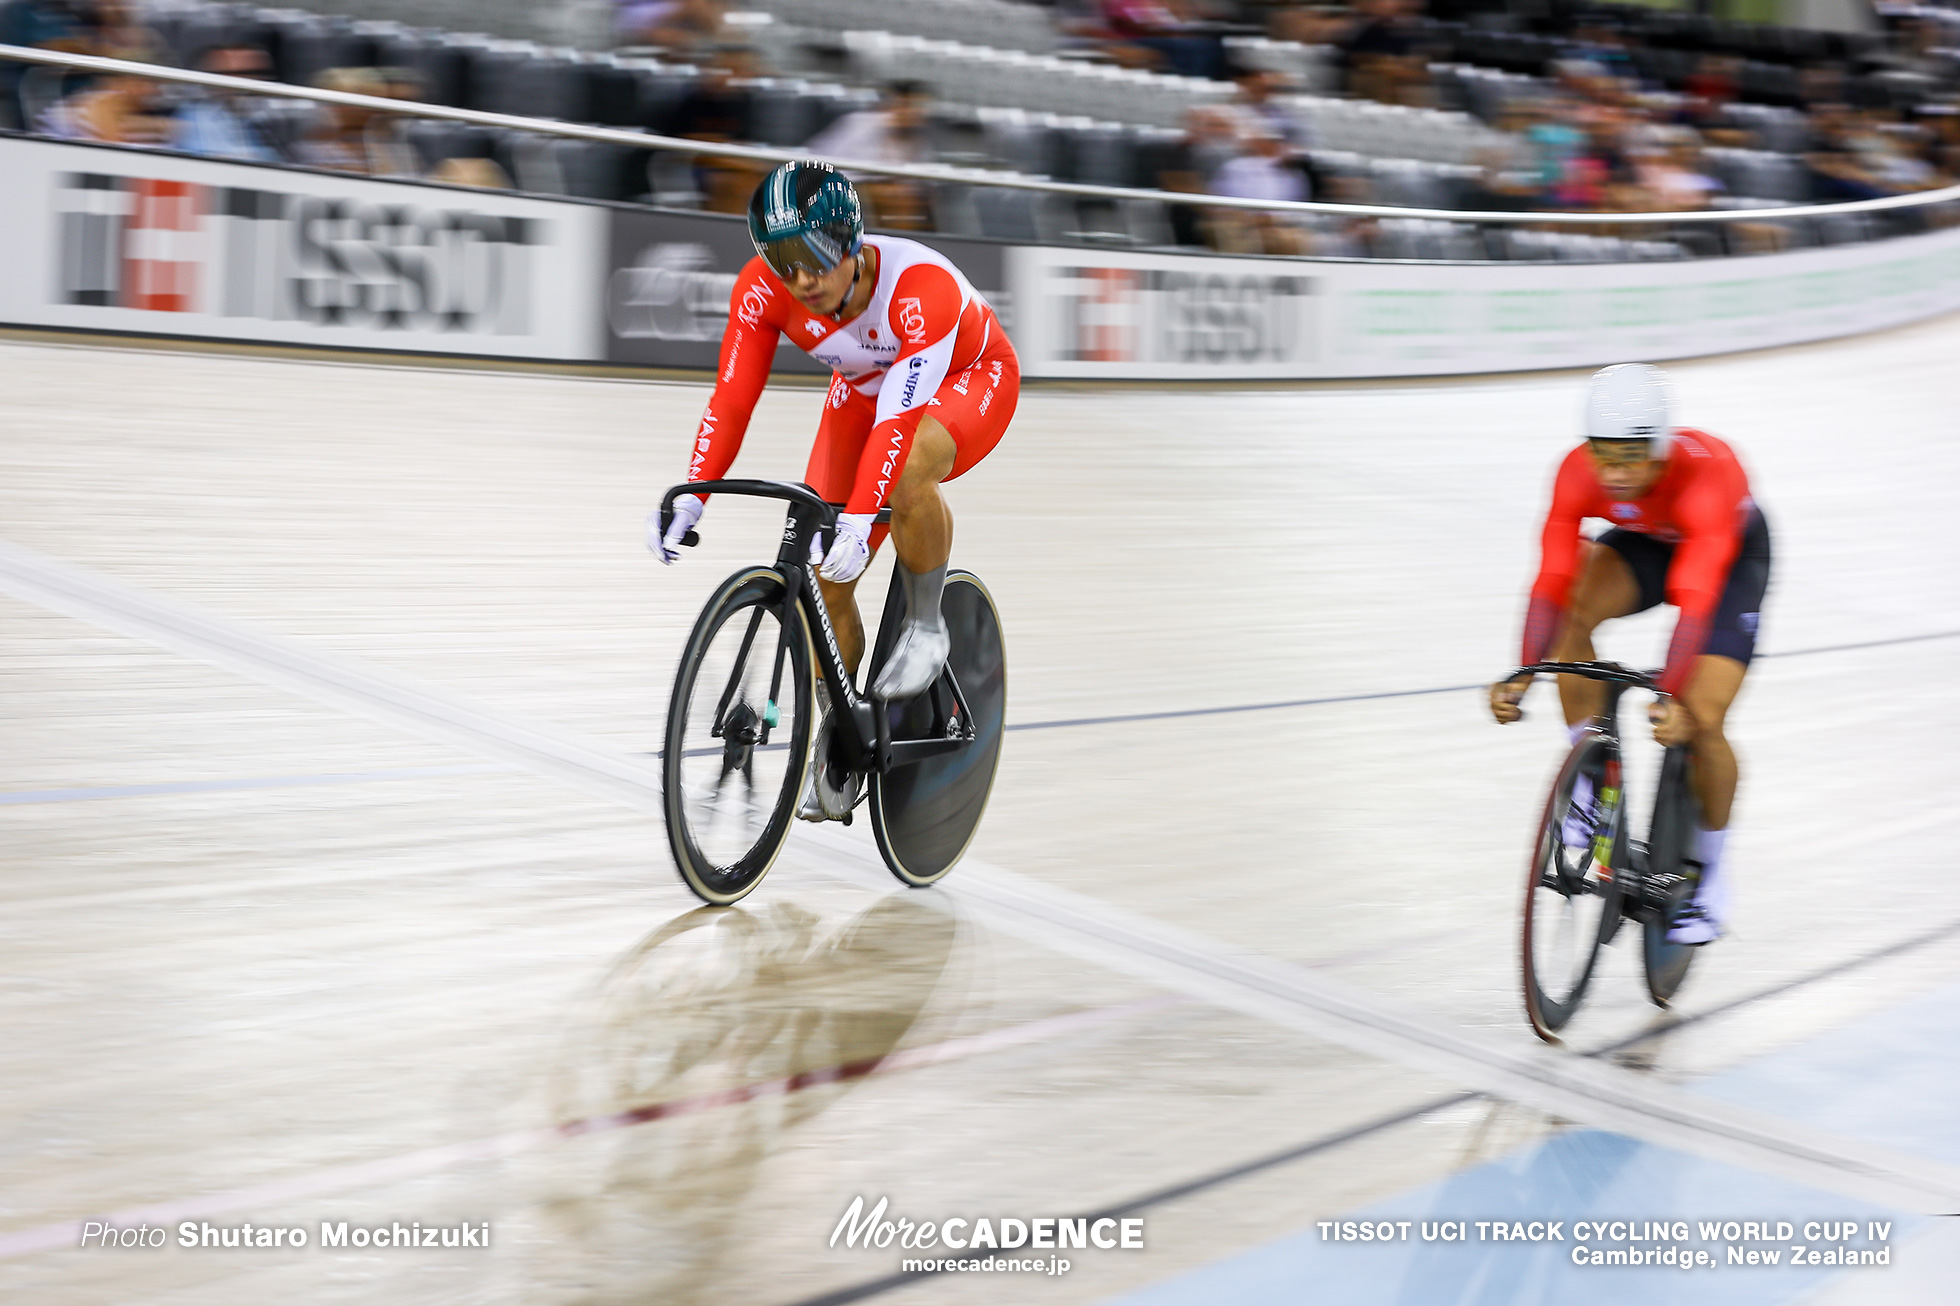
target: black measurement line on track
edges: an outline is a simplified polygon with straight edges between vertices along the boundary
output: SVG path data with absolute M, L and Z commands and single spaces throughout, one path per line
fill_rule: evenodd
M 363 783 L 516 770 L 513 765 L 491 763 L 444 767 L 408 768 L 352 774 L 300 775 L 30 791 L 0 792 L 0 805 L 39 804 L 163 795 Z M 1473 691 L 1484 687 L 1480 683 L 1416 689 L 1386 691 L 1247 704 L 1014 723 L 1003 726 L 1005 732 L 1045 730 L 1216 716 Z M 1877 640 L 1759 654 L 1758 658 L 1787 658 L 1859 650 L 1960 637 L 1960 629 Z M 717 748 L 689 749 L 689 757 L 715 755 Z M 762 751 L 778 751 L 788 745 L 767 745 Z M 663 755 L 656 751 L 640 755 L 658 759 Z
M 1003 728 L 1009 732 L 1131 723 L 1255 712 L 1471 691 L 1485 688 L 1483 683 L 1377 692 L 1237 705 L 1076 718 L 1009 724 Z M 1845 644 L 1756 654 L 1757 658 L 1787 658 L 1866 649 L 1960 637 L 1960 630 L 1945 631 Z
M 1148 1192 L 1086 1215 L 1087 1219 L 1118 1218 L 1187 1197 L 1354 1142 L 1447 1109 L 1485 1098 L 1486 1094 L 1472 1090 L 1448 1095 L 1248 1161 Z M 1602 1057 L 1665 1037 L 1687 1027 L 1902 954 L 1960 933 L 1960 918 L 1940 926 L 1655 1027 L 1580 1054 L 1588 1058 Z M 903 1288 L 946 1271 L 902 1271 L 793 1302 L 789 1306 L 842 1306 Z M 956 1259 L 1008 1259 L 997 1252 L 985 1258 L 952 1256 Z

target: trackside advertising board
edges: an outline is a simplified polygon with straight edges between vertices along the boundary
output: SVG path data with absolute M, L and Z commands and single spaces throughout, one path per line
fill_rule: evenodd
M 1542 265 L 1377 263 L 1227 258 L 1022 247 L 1010 251 L 1008 279 L 1019 311 L 1012 336 L 1027 376 L 1187 380 L 1415 376 L 1586 366 L 1713 354 L 1859 334 L 1960 308 L 1960 228 L 1890 241 L 1742 258 L 1659 263 Z
M 598 296 L 606 214 L 601 208 L 468 190 L 204 160 L 159 153 L 0 138 L 0 235 L 9 256 L 0 266 L 0 323 L 412 352 L 581 360 L 600 357 Z
M 742 220 L 182 157 L 162 152 L 0 136 L 0 324 L 364 349 L 713 370 L 736 274 L 750 253 Z M 1742 258 L 1630 264 L 1442 264 L 1261 259 L 1022 246 L 928 234 L 996 307 L 1030 377 L 1160 380 L 1308 379 L 1438 375 L 1570 367 L 1715 354 L 1858 334 L 1960 309 L 1960 228 L 1897 240 Z M 775 359 L 778 371 L 821 370 L 786 342 Z

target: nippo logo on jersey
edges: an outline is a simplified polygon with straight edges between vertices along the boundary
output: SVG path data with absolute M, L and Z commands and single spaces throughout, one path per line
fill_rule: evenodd
M 326 197 L 115 175 L 67 173 L 56 191 L 60 244 L 58 302 L 75 305 L 396 330 L 525 335 L 533 331 L 532 268 L 540 224 L 528 219 L 402 203 L 366 203 Z
M 924 344 L 926 339 L 926 322 L 920 299 L 916 296 L 895 300 L 894 311 L 899 325 L 907 341 L 913 344 Z

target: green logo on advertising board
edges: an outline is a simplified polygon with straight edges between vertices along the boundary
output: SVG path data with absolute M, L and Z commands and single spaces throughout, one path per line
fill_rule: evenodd
M 1363 292 L 1356 296 L 1360 332 L 1371 335 L 1416 335 L 1449 334 L 1452 329 L 1450 303 L 1455 297 L 1454 292 L 1380 290 Z
M 1511 290 L 1490 292 L 1487 296 L 1489 328 L 1495 332 L 1508 333 L 1560 330 L 1565 327 L 1569 309 L 1569 292 L 1557 290 Z
M 1730 320 L 1760 314 L 1761 282 L 1736 280 L 1713 283 L 1704 287 L 1702 317 L 1717 320 Z
M 1604 320 L 1607 325 L 1615 327 L 1634 327 L 1660 325 L 1673 320 L 1672 304 L 1673 292 L 1672 287 L 1616 287 L 1604 292 Z

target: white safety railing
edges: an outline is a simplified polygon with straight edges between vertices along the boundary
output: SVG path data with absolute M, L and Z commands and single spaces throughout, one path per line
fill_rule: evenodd
M 831 163 L 850 172 L 1088 198 L 1156 201 L 1168 204 L 1356 218 L 1422 219 L 1480 224 L 1606 226 L 1710 224 L 1786 219 L 1807 219 L 1911 209 L 1960 201 L 1960 185 L 1890 197 L 1826 204 L 1662 213 L 1516 212 L 1436 209 L 1313 201 L 1283 201 L 1064 182 L 990 170 L 939 165 L 904 165 L 831 159 Z M 697 141 L 617 128 L 580 124 L 343 92 L 116 59 L 0 44 L 0 62 L 15 61 L 229 90 L 250 95 L 344 105 L 407 117 L 444 120 L 557 137 L 657 150 L 775 162 L 808 157 L 808 151 Z

